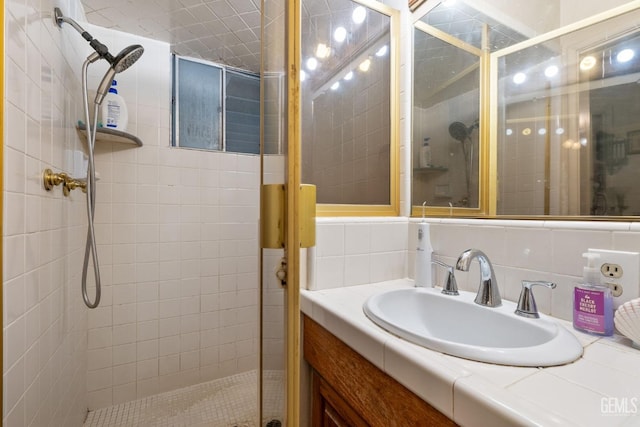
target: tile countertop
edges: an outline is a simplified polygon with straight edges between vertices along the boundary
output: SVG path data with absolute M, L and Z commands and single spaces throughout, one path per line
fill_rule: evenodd
M 318 291 L 302 290 L 301 295 L 302 311 L 366 358 L 444 414 L 462 426 L 591 426 L 640 426 L 640 351 L 631 348 L 627 339 L 622 337 L 599 338 L 574 331 L 570 322 L 557 321 L 575 334 L 584 347 L 584 355 L 572 364 L 547 368 L 509 367 L 471 361 L 432 351 L 399 338 L 377 326 L 364 315 L 362 305 L 369 296 L 387 290 L 413 286 L 413 280 L 404 279 L 373 284 Z

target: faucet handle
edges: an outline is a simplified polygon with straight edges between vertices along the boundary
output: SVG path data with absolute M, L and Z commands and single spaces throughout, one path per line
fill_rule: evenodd
M 536 281 L 522 280 L 522 288 L 515 313 L 518 315 L 529 318 L 540 318 L 532 291 L 532 287 L 538 285 L 547 287 L 553 290 L 556 286 L 556 283 L 545 281 Z
M 438 260 L 432 259 L 432 264 L 438 265 L 448 270 L 446 282 L 441 292 L 443 294 L 456 296 L 459 295 L 457 284 L 454 273 L 454 267 L 447 264 Z

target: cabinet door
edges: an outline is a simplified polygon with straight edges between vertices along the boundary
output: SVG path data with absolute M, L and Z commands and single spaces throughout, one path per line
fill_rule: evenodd
M 327 384 L 325 380 L 314 371 L 312 375 L 313 388 L 312 409 L 313 416 L 312 421 L 312 427 L 370 427 L 344 400 L 340 395 Z

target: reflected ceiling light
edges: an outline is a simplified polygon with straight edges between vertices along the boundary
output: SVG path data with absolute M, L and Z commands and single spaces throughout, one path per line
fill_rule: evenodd
M 335 82 L 331 87 L 331 90 L 336 90 L 340 87 L 340 83 L 339 82 Z
M 306 74 L 304 70 L 301 70 L 300 73 L 300 81 L 302 82 L 306 80 Z
M 585 56 L 581 61 L 579 66 L 582 71 L 587 71 L 591 69 L 595 66 L 596 62 L 596 58 L 592 56 Z
M 538 134 L 541 135 L 545 135 L 547 133 L 546 128 L 541 128 L 538 130 Z
M 545 70 L 544 73 L 547 78 L 551 78 L 557 75 L 559 70 L 559 68 L 555 65 L 550 65 L 552 66 L 548 66 Z
M 357 24 L 361 24 L 365 20 L 366 16 L 366 9 L 362 6 L 358 6 L 353 10 L 352 14 L 352 18 L 353 22 Z
M 353 71 L 348 72 L 344 77 L 344 80 L 348 81 L 352 79 L 354 74 L 353 75 Z
M 581 144 L 578 142 L 573 142 L 572 147 L 570 147 L 574 150 L 579 150 L 581 148 Z
M 507 136 L 509 136 L 513 134 L 513 130 L 511 128 L 507 128 L 505 132 Z
M 574 141 L 570 139 L 566 139 L 562 144 L 562 147 L 566 149 L 569 149 L 573 147 Z
M 520 73 L 516 73 L 513 77 L 513 82 L 516 84 L 521 84 L 525 82 L 527 77 L 526 78 L 526 74 L 519 72 Z
M 387 54 L 388 49 L 387 45 L 383 45 L 375 54 L 377 57 L 381 57 Z
M 564 128 L 560 127 L 558 127 L 555 132 L 557 135 L 561 135 L 565 132 Z
M 318 65 L 318 62 L 316 58 L 312 57 L 309 57 L 306 62 L 306 66 L 308 70 L 312 71 L 316 69 Z
M 585 146 L 587 146 L 588 142 L 587 138 L 584 138 L 584 137 L 580 139 L 580 145 Z
M 343 42 L 346 39 L 347 33 L 346 29 L 344 27 L 340 26 L 341 27 L 336 28 L 333 34 L 334 40 L 339 43 Z
M 634 57 L 635 53 L 632 49 L 624 49 L 618 53 L 616 57 L 617 61 L 622 63 L 630 61 L 633 57 Z
M 369 69 L 371 64 L 371 60 L 370 59 L 366 59 L 359 65 L 359 69 L 364 72 L 367 72 Z
M 331 49 L 325 44 L 320 42 L 317 46 L 315 53 L 315 56 L 320 59 L 327 58 L 329 57 L 331 53 Z
M 531 130 L 529 127 L 522 129 L 522 135 L 526 136 L 530 135 L 532 131 Z

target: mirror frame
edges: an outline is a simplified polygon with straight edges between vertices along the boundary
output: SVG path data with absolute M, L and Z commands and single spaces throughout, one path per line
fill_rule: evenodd
M 640 216 L 607 216 L 573 215 L 562 216 L 546 215 L 498 215 L 496 211 L 498 190 L 497 179 L 498 154 L 497 149 L 498 127 L 498 61 L 501 57 L 585 28 L 590 26 L 640 9 L 640 0 L 633 0 L 628 3 L 591 16 L 491 53 L 486 44 L 487 36 L 483 33 L 480 86 L 480 148 L 479 209 L 426 207 L 426 215 L 433 217 L 453 217 L 508 220 L 512 219 L 521 220 L 586 221 L 636 222 L 640 221 Z M 457 39 L 420 21 L 424 15 L 440 4 L 439 2 L 427 3 L 427 0 L 412 3 L 413 17 L 413 28 L 429 28 L 428 33 L 449 43 L 449 39 Z M 411 217 L 423 216 L 423 206 L 411 205 Z
M 344 216 L 398 216 L 400 212 L 400 113 L 399 105 L 400 93 L 400 11 L 373 0 L 350 0 L 375 11 L 390 17 L 390 98 L 390 138 L 389 205 L 330 204 L 318 203 L 316 207 L 316 215 L 325 217 Z M 300 148 L 304 151 L 304 145 Z

